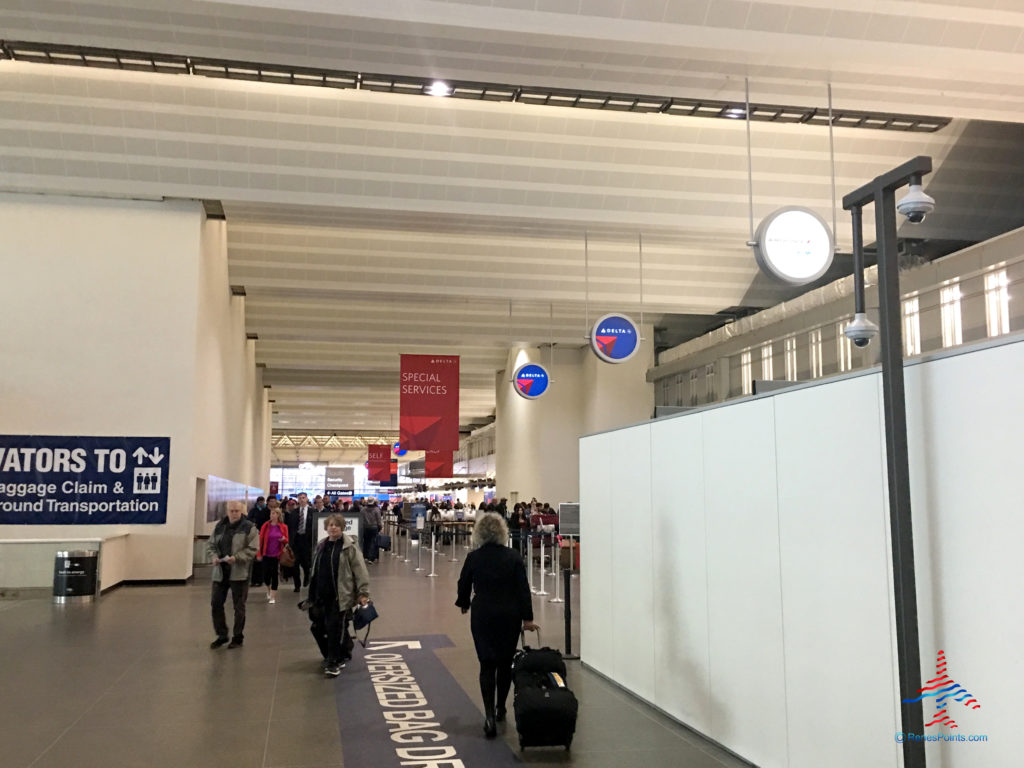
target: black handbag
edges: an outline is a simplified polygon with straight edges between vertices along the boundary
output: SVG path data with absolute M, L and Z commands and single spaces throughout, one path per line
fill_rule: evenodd
M 353 625 L 353 629 L 357 632 L 366 627 L 366 635 L 358 641 L 365 648 L 367 644 L 370 632 L 370 625 L 379 615 L 373 603 L 369 601 L 365 606 L 357 607 L 353 610 L 353 616 L 352 621 Z

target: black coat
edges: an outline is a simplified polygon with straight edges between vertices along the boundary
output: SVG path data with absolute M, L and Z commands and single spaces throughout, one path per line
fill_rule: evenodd
M 533 619 L 532 599 L 524 562 L 519 553 L 503 545 L 494 543 L 484 545 L 470 553 L 466 559 L 458 583 L 458 598 L 455 604 L 461 608 L 471 608 L 471 628 L 478 657 L 482 661 L 510 661 L 515 651 L 523 621 Z

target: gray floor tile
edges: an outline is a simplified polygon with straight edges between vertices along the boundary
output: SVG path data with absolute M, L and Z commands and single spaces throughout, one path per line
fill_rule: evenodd
M 251 592 L 244 648 L 210 650 L 209 586 L 203 575 L 189 586 L 120 588 L 104 596 L 97 604 L 70 611 L 53 606 L 47 597 L 0 603 L 0 654 L 19 663 L 5 666 L 0 699 L 0 738 L 3 768 L 248 768 L 338 768 L 344 764 L 335 699 L 336 686 L 347 684 L 345 671 L 336 681 L 324 678 L 305 616 L 293 607 L 299 597 L 282 589 L 274 606 L 267 605 L 259 592 Z M 746 765 L 572 660 L 568 666 L 568 679 L 580 702 L 580 719 L 572 750 L 530 749 L 520 753 L 512 722 L 500 734 L 525 766 L 736 768 Z M 438 577 L 429 580 L 411 570 L 416 566 L 387 556 L 371 570 L 372 590 L 382 617 L 373 627 L 374 638 L 444 634 L 454 643 L 436 654 L 473 702 L 478 702 L 477 664 L 467 618 L 453 606 L 456 580 L 466 551 L 457 549 L 461 562 L 436 561 Z M 534 599 L 545 646 L 564 646 L 561 606 Z M 245 727 L 224 732 L 225 718 L 232 718 Z

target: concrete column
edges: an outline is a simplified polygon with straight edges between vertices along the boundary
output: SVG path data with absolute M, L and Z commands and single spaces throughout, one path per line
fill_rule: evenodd
M 636 355 L 626 363 L 611 364 L 601 361 L 588 348 L 555 350 L 552 364 L 550 350 L 533 347 L 511 350 L 507 370 L 497 374 L 495 439 L 497 496 L 512 499 L 515 492 L 521 502 L 533 497 L 553 503 L 578 499 L 579 450 L 577 441 L 583 435 L 637 423 L 653 418 L 654 386 L 646 381 L 646 372 L 653 364 L 653 329 L 647 326 L 640 330 L 644 339 Z M 547 367 L 552 380 L 547 394 L 536 400 L 527 400 L 514 393 L 510 374 L 524 362 L 540 363 Z

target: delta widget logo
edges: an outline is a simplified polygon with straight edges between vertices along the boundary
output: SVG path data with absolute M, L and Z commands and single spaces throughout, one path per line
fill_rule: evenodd
M 401 448 L 400 442 L 396 442 L 392 447 L 393 454 L 400 457 L 407 455 L 407 450 Z
M 937 655 L 936 668 L 936 676 L 919 689 L 917 698 L 904 699 L 902 703 L 913 703 L 934 697 L 936 710 L 930 722 L 925 723 L 925 726 L 937 725 L 952 728 L 959 728 L 958 724 L 950 715 L 948 709 L 952 704 L 959 703 L 968 708 L 975 710 L 981 707 L 974 696 L 965 688 L 947 674 L 947 663 L 944 651 L 940 650 Z
M 513 380 L 515 391 L 522 397 L 528 399 L 537 399 L 547 391 L 550 381 L 548 371 L 541 365 L 530 362 L 519 367 L 514 373 Z
M 633 356 L 639 347 L 639 334 L 637 326 L 631 319 L 624 315 L 616 313 L 612 313 L 599 318 L 592 328 L 591 337 L 591 346 L 596 355 L 603 360 L 610 363 L 619 363 L 624 362 Z

